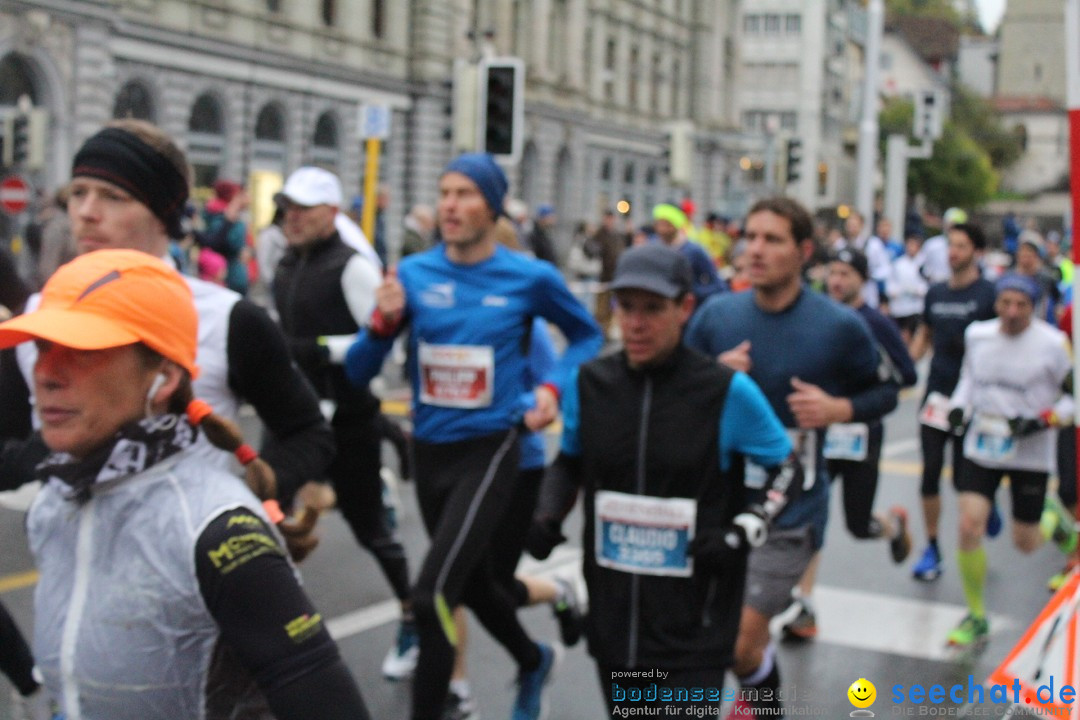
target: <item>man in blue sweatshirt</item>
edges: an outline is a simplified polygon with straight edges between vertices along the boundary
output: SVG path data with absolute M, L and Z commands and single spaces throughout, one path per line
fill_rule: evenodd
M 397 333 L 409 326 L 409 372 L 412 384 L 417 491 L 421 512 L 432 542 L 413 590 L 413 607 L 419 631 L 421 652 L 413 681 L 413 720 L 438 720 L 446 700 L 457 638 L 451 613 L 458 604 L 466 604 L 519 664 L 519 692 L 512 717 L 530 720 L 540 715 L 541 692 L 555 662 L 555 651 L 548 645 L 531 641 L 517 620 L 514 600 L 494 579 L 489 551 L 493 531 L 510 498 L 518 472 L 518 438 L 521 426 L 536 431 L 555 420 L 562 386 L 570 372 L 601 349 L 602 337 L 588 311 L 572 296 L 555 267 L 512 252 L 497 244 L 495 229 L 507 189 L 507 178 L 489 154 L 464 154 L 451 162 L 439 180 L 438 224 L 443 242 L 430 250 L 409 256 L 377 291 L 377 306 L 370 324 L 347 354 L 346 367 L 351 381 L 362 385 L 376 375 Z M 528 339 L 534 316 L 554 322 L 569 343 L 556 368 L 534 388 L 525 388 Z M 522 401 L 532 389 L 532 407 Z
M 710 299 L 691 320 L 684 342 L 749 375 L 756 381 L 789 434 L 805 468 L 804 493 L 777 518 L 765 545 L 751 552 L 734 669 L 743 684 L 743 700 L 776 717 L 784 712 L 779 696 L 780 679 L 768 628 L 769 619 L 788 606 L 791 591 L 823 542 L 828 510 L 828 482 L 821 454 L 822 431 L 832 423 L 862 422 L 882 416 L 897 406 L 897 384 L 878 380 L 879 357 L 867 326 L 856 313 L 803 286 L 801 268 L 813 251 L 813 222 L 808 210 L 792 199 L 779 197 L 760 200 L 749 211 L 745 225 L 747 272 L 753 292 L 717 295 Z

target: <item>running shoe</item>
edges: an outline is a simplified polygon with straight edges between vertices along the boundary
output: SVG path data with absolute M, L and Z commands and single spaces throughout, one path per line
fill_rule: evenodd
M 11 717 L 15 720 L 64 720 L 56 706 L 48 696 L 44 688 L 39 688 L 29 696 L 23 696 L 16 690 L 12 690 Z
M 960 648 L 967 648 L 984 642 L 988 636 L 988 620 L 984 617 L 977 617 L 969 612 L 957 627 L 948 634 L 947 641 L 949 646 Z
M 1047 587 L 1050 592 L 1055 592 L 1060 589 L 1076 566 L 1077 562 L 1076 558 L 1071 557 L 1066 562 L 1062 570 L 1049 578 L 1047 582 Z
M 912 545 L 910 533 L 907 527 L 907 516 L 906 509 L 900 506 L 894 506 L 889 512 L 894 524 L 894 534 L 889 543 L 890 554 L 894 563 L 902 563 L 910 553 Z
M 1075 520 L 1054 493 L 1049 492 L 1044 499 L 1044 509 L 1040 521 L 1040 526 L 1044 537 L 1053 541 L 1063 554 L 1070 554 L 1077 549 L 1077 533 Z
M 475 704 L 470 696 L 464 696 L 458 695 L 452 688 L 448 693 L 441 720 L 479 720 L 479 714 L 477 713 Z
M 382 675 L 389 680 L 402 680 L 411 677 L 415 669 L 420 651 L 417 632 L 414 621 L 406 620 L 401 622 L 395 644 L 390 648 L 385 657 L 382 666 Z
M 539 720 L 543 716 L 545 703 L 545 690 L 551 679 L 560 658 L 561 648 L 543 643 L 537 643 L 541 656 L 540 665 L 534 670 L 520 673 L 517 682 L 519 688 L 512 711 L 511 720 Z
M 1003 525 L 1002 517 L 995 499 L 992 505 L 991 511 L 987 521 L 986 530 L 986 536 L 992 539 L 997 537 L 1001 532 Z
M 554 581 L 559 588 L 559 597 L 553 605 L 553 610 L 559 626 L 561 639 L 564 646 L 571 647 L 577 644 L 582 634 L 582 617 L 576 592 L 572 582 L 564 578 L 556 577 Z
M 806 641 L 812 640 L 817 635 L 816 616 L 806 605 L 802 600 L 797 599 L 793 602 L 799 606 L 799 613 L 790 621 L 781 627 L 786 640 Z
M 913 569 L 913 577 L 918 580 L 926 582 L 931 582 L 937 580 L 940 576 L 943 570 L 943 566 L 940 555 L 937 549 L 934 545 L 928 545 L 922 556 Z

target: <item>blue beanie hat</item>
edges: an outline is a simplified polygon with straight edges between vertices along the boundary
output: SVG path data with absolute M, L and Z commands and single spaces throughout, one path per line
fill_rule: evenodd
M 1030 277 L 1016 273 L 1008 273 L 1000 278 L 996 284 L 996 293 L 1000 295 L 1003 291 L 1010 290 L 1018 291 L 1028 296 L 1033 304 L 1037 303 L 1041 296 L 1041 289 L 1036 280 Z
M 508 187 L 508 181 L 503 171 L 496 163 L 492 155 L 485 153 L 465 153 L 454 159 L 445 169 L 443 174 L 454 172 L 462 174 L 475 183 L 485 198 L 489 206 L 496 217 L 503 214 L 503 205 Z

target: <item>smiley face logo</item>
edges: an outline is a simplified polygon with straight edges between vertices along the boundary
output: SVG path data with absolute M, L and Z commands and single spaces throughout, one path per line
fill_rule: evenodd
M 849 686 L 847 695 L 849 700 L 854 707 L 862 709 L 870 707 L 874 702 L 876 698 L 876 688 L 872 683 L 864 678 L 860 678 Z

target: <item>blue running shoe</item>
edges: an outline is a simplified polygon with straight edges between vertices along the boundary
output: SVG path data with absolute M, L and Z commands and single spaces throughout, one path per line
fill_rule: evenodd
M 940 555 L 935 545 L 928 545 L 922 556 L 913 569 L 913 577 L 918 580 L 926 582 L 931 582 L 936 580 L 940 577 L 943 568 Z
M 1003 525 L 1002 517 L 995 500 L 992 506 L 991 512 L 987 520 L 986 533 L 987 537 L 992 538 L 996 538 L 1001 532 Z
M 544 712 L 545 686 L 550 682 L 561 655 L 561 648 L 557 645 L 553 646 L 542 643 L 537 643 L 541 656 L 540 665 L 534 670 L 520 673 L 517 681 L 519 688 L 512 711 L 511 720 L 540 720 Z

